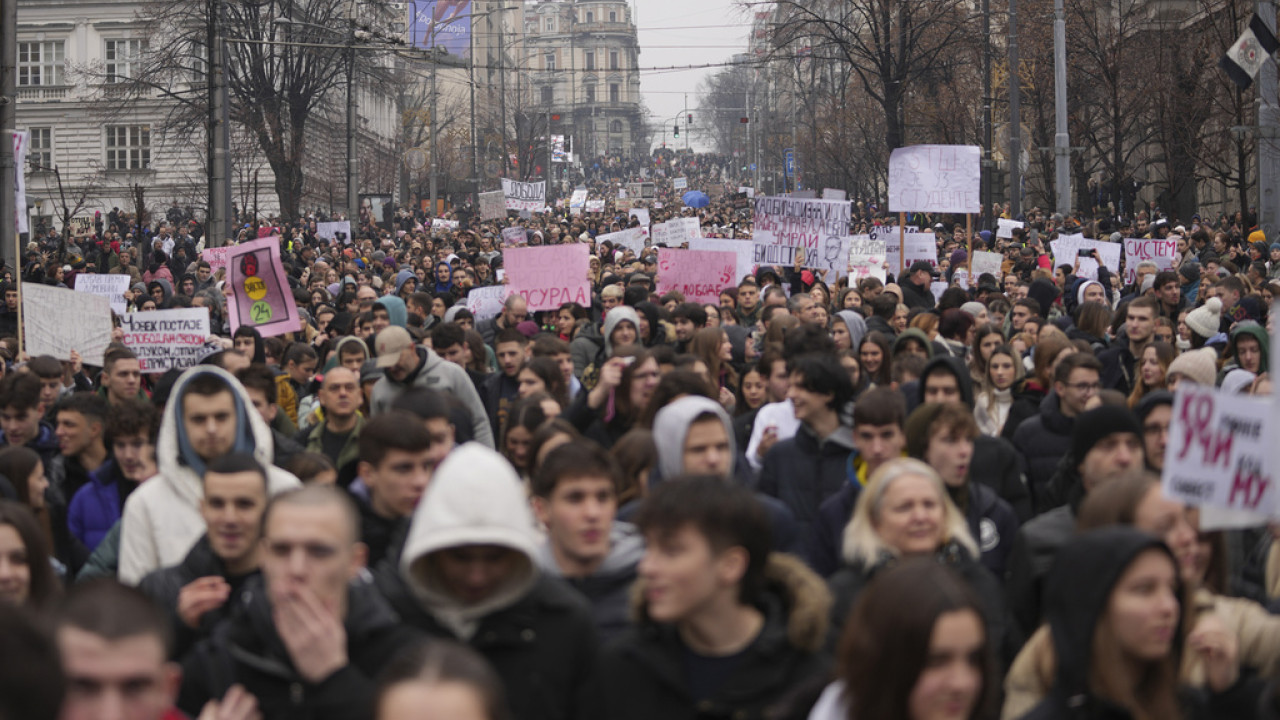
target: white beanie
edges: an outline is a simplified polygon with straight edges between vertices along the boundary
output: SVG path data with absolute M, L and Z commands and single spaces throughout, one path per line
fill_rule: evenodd
M 1188 327 L 1199 336 L 1207 339 L 1219 333 L 1222 304 L 1220 298 L 1212 297 L 1204 305 L 1190 312 L 1185 321 Z

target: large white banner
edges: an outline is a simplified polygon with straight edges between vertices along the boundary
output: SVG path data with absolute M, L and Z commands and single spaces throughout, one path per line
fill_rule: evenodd
M 545 181 L 533 182 L 521 182 L 503 178 L 502 182 L 505 201 L 507 210 L 538 212 L 545 208 L 546 185 Z
M 981 148 L 974 146 L 944 145 L 919 145 L 895 149 L 891 155 L 889 167 L 889 212 L 976 213 L 982 212 L 980 191 L 981 181 Z
M 22 287 L 22 303 L 25 351 L 32 356 L 47 354 L 61 360 L 71 360 L 71 350 L 78 352 L 84 364 L 101 366 L 105 349 L 111 341 L 112 319 L 109 301 L 102 296 L 39 284 L 23 282 Z
M 493 191 L 489 192 L 479 193 L 479 208 L 482 220 L 500 220 L 506 218 L 506 212 L 507 208 L 503 191 Z
M 755 199 L 753 240 L 758 243 L 803 247 L 808 251 L 818 251 L 827 237 L 848 237 L 852 205 L 847 201 L 808 199 L 799 199 L 788 197 L 764 197 Z

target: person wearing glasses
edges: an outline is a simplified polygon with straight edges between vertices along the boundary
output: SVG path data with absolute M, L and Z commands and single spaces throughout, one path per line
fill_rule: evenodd
M 1075 352 L 1060 357 L 1054 369 L 1052 389 L 1040 403 L 1039 413 L 1022 421 L 1013 434 L 1013 444 L 1025 461 L 1028 488 L 1031 494 L 1034 509 L 1037 514 L 1053 508 L 1048 502 L 1048 486 L 1062 458 L 1071 447 L 1073 429 L 1078 416 L 1088 409 L 1101 387 L 1102 365 L 1092 354 Z

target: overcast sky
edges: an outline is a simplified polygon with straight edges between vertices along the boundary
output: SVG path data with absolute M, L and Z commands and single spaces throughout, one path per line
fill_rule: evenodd
M 644 68 L 711 64 L 724 62 L 747 49 L 749 15 L 741 12 L 733 0 L 630 0 L 638 30 L 640 50 L 639 65 Z M 674 117 L 683 112 L 687 92 L 690 111 L 697 106 L 696 90 L 702 79 L 716 72 L 717 68 L 672 72 L 641 72 L 641 92 L 659 130 L 654 143 L 661 143 L 663 126 L 667 126 L 668 144 Z

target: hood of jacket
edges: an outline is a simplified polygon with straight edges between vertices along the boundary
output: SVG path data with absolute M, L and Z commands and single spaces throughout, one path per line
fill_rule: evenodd
M 416 599 L 443 624 L 462 638 L 469 638 L 485 615 L 512 605 L 527 593 L 538 577 L 535 523 L 520 478 L 512 467 L 501 455 L 477 443 L 467 443 L 452 451 L 437 469 L 427 490 L 414 513 L 400 560 L 400 572 Z M 489 597 L 479 602 L 468 604 L 454 595 L 446 586 L 435 555 L 440 551 L 467 545 L 495 545 L 512 550 L 520 556 L 511 574 Z
M 971 409 L 974 405 L 974 399 L 971 376 L 968 367 L 962 358 L 947 356 L 939 356 L 932 359 L 928 362 L 922 372 L 918 383 L 917 396 L 918 403 L 925 403 L 925 378 L 934 373 L 935 369 L 941 368 L 948 372 L 956 378 L 962 401 Z
M 1245 334 L 1257 339 L 1261 352 L 1261 359 L 1259 367 L 1261 372 L 1266 372 L 1270 369 L 1269 360 L 1269 338 L 1266 328 L 1253 322 L 1244 322 L 1239 324 L 1231 331 L 1229 344 L 1225 354 L 1229 357 L 1236 358 L 1237 344 L 1238 338 Z
M 432 274 L 433 288 L 436 294 L 452 292 L 454 288 L 452 280 L 452 267 L 449 262 L 443 261 L 439 261 L 435 266 Z M 438 271 L 442 266 L 449 269 L 449 280 L 443 283 L 438 280 Z M 397 292 L 399 288 L 397 284 Z
M 850 310 L 843 310 L 835 314 L 839 319 L 843 321 L 848 329 L 851 340 L 851 348 L 858 349 L 862 340 L 868 332 L 866 321 L 861 315 L 854 311 Z
M 388 313 L 391 325 L 406 328 L 408 319 L 407 308 L 403 299 L 394 295 L 388 295 L 380 298 L 374 304 L 375 307 L 380 306 L 386 309 Z
M 721 405 L 711 399 L 699 396 L 686 396 L 664 406 L 655 416 L 653 426 L 654 441 L 658 451 L 658 469 L 663 480 L 683 475 L 683 449 L 690 426 L 698 416 L 708 413 L 715 415 L 725 427 L 730 447 L 730 456 L 737 456 L 731 420 Z
M 634 525 L 621 521 L 614 521 L 610 533 L 610 550 L 605 559 L 592 575 L 580 580 L 606 582 L 620 581 L 629 583 L 635 578 L 638 564 L 644 553 L 645 546 L 643 537 Z M 538 546 L 536 558 L 539 566 L 546 575 L 556 577 L 563 577 L 552 551 L 550 540 L 545 540 Z
M 405 282 L 412 278 L 416 281 L 416 275 L 410 268 L 404 268 L 398 272 L 395 278 L 395 294 L 398 296 Z
M 236 412 L 237 434 L 233 447 L 234 452 L 251 452 L 265 468 L 273 464 L 273 438 L 271 429 L 256 411 L 252 410 L 252 401 L 239 381 L 227 371 L 216 366 L 200 365 L 185 371 L 175 382 L 164 411 L 156 445 L 157 469 L 192 506 L 197 506 L 202 495 L 200 480 L 204 472 L 205 464 L 190 445 L 184 430 L 181 410 L 188 385 L 197 376 L 211 374 L 217 376 L 231 391 Z
M 765 588 L 757 605 L 765 615 L 765 625 L 757 642 L 764 644 L 775 644 L 784 642 L 801 651 L 816 652 L 822 649 L 826 640 L 832 603 L 832 598 L 825 581 L 794 555 L 774 552 L 768 556 L 764 570 Z M 644 592 L 644 580 L 640 579 L 631 587 L 632 614 L 641 624 L 653 629 L 656 624 L 648 615 Z M 674 633 L 674 627 L 663 626 L 664 630 Z
M 1040 316 L 1043 318 L 1048 318 L 1052 306 L 1055 300 L 1059 297 L 1060 293 L 1057 287 L 1051 280 L 1040 278 L 1033 281 L 1028 288 L 1027 296 L 1037 301 L 1040 306 Z
M 168 308 L 171 302 L 173 294 L 173 289 L 171 284 L 167 278 L 156 278 L 147 284 L 148 296 L 154 286 L 160 286 L 163 291 L 163 299 L 161 304 L 164 308 Z
M 364 341 L 357 337 L 351 335 L 347 335 L 339 339 L 330 355 L 329 359 L 326 363 L 324 370 L 327 371 L 337 366 L 343 348 L 349 345 L 360 348 L 362 351 L 366 360 L 370 359 L 368 347 Z
M 636 330 L 637 342 L 639 342 L 640 324 L 638 315 L 634 308 L 624 305 L 619 305 L 610 310 L 607 314 L 603 323 L 602 333 L 604 350 L 606 358 L 611 357 L 614 349 L 611 342 L 611 335 L 618 324 L 624 321 L 630 321 Z
M 1076 535 L 1059 550 L 1047 577 L 1044 595 L 1046 618 L 1050 628 L 1057 665 L 1057 681 L 1053 689 L 1064 701 L 1088 693 L 1093 639 L 1097 623 L 1106 610 L 1112 590 L 1128 567 L 1144 550 L 1155 549 L 1165 553 L 1176 566 L 1172 553 L 1159 539 L 1128 526 L 1113 526 Z M 1182 635 L 1180 626 L 1175 635 Z
M 934 355 L 934 347 L 924 332 L 918 328 L 912 328 L 908 327 L 894 339 L 891 348 L 894 355 L 898 354 L 904 344 L 906 339 L 914 339 L 921 343 L 925 349 L 928 358 L 932 359 Z

